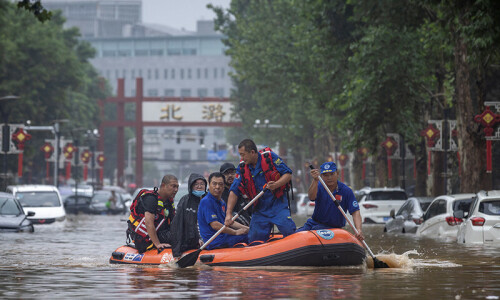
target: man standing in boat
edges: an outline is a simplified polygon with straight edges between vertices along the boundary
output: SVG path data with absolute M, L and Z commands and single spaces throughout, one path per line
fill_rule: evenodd
M 224 221 L 226 217 L 226 204 L 221 198 L 225 182 L 224 176 L 220 172 L 216 172 L 209 175 L 209 191 L 205 197 L 200 202 L 198 209 L 198 223 L 200 234 L 206 243 L 218 230 L 224 226 Z M 249 228 L 235 221 L 231 226 L 227 226 L 206 248 L 208 250 L 219 248 L 231 247 L 238 243 L 245 243 L 249 240 L 247 235 Z
M 178 190 L 179 186 L 177 178 L 173 175 L 165 175 L 162 180 L 159 190 L 145 191 L 141 191 L 134 200 L 130 208 L 131 212 L 128 222 L 129 227 L 127 231 L 127 236 L 134 240 L 135 248 L 141 253 L 146 251 L 155 247 L 158 249 L 171 247 L 170 224 L 174 217 L 175 213 L 175 209 L 173 205 L 173 200 Z
M 224 174 L 225 180 L 225 186 L 224 190 L 222 194 L 222 200 L 227 204 L 231 186 L 234 181 L 236 174 L 236 167 L 231 163 L 224 163 L 220 168 L 220 173 Z M 251 208 L 249 208 L 242 212 L 236 220 L 240 223 L 246 226 L 249 226 L 251 218 Z M 237 212 L 241 210 L 246 204 L 242 197 L 238 197 L 237 202 L 233 211 L 233 216 Z
M 321 165 L 320 170 L 314 168 L 310 172 L 313 180 L 308 190 L 308 195 L 310 200 L 315 202 L 315 206 L 313 214 L 300 229 L 296 231 L 315 230 L 333 228 L 341 228 L 345 226 L 346 221 L 344 217 L 333 201 L 328 193 L 319 181 L 319 175 L 324 180 L 330 191 L 339 202 L 344 211 L 349 211 L 353 219 L 353 222 L 358 232 L 356 236 L 360 241 L 364 239 L 362 232 L 362 219 L 360 214 L 359 205 L 352 190 L 346 185 L 338 180 L 338 172 L 335 162 L 327 162 Z
M 242 162 L 240 164 L 237 170 L 236 178 L 231 186 L 228 200 L 225 224 L 229 226 L 232 222 L 231 217 L 239 196 L 241 196 L 248 201 L 252 200 L 263 188 L 267 184 L 267 190 L 254 207 L 250 224 L 249 238 L 249 242 L 258 241 L 267 241 L 274 225 L 276 225 L 282 234 L 286 236 L 294 233 L 296 227 L 291 217 L 286 192 L 286 188 L 291 179 L 292 172 L 278 155 L 267 148 L 262 153 L 258 151 L 254 142 L 249 139 L 244 139 L 238 146 L 238 151 Z

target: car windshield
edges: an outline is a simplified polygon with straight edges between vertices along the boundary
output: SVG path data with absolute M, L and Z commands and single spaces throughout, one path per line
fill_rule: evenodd
M 96 192 L 92 198 L 92 200 L 91 202 L 95 204 L 96 203 L 105 203 L 109 201 L 111 197 L 111 192 L 103 191 L 99 192 Z
M 61 205 L 57 192 L 53 191 L 39 191 L 35 192 L 17 192 L 16 197 L 20 202 L 23 207 L 60 207 Z
M 426 211 L 429 206 L 431 203 L 432 202 L 420 202 L 420 205 L 422 209 L 422 211 Z
M 18 206 L 12 198 L 0 198 L 0 215 L 14 215 L 16 216 L 21 214 L 22 213 L 19 207 Z
M 479 208 L 479 212 L 489 215 L 500 215 L 500 200 L 494 200 L 496 201 L 481 202 Z
M 401 191 L 375 191 L 373 192 L 372 192 L 368 195 L 367 200 L 376 200 L 374 201 L 381 200 L 407 200 L 407 196 L 405 192 Z
M 471 204 L 474 199 L 475 198 L 468 198 L 470 199 L 465 199 L 457 200 L 453 202 L 453 211 L 457 211 L 462 210 L 460 211 L 468 212 Z

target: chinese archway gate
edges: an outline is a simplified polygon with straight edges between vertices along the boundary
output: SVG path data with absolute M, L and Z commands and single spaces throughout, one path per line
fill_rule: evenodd
M 135 177 L 137 186 L 142 186 L 143 174 L 143 133 L 144 127 L 151 126 L 155 127 L 174 126 L 200 126 L 241 127 L 241 122 L 227 121 L 225 122 L 221 119 L 227 114 L 221 111 L 221 107 L 229 107 L 230 103 L 229 98 L 203 98 L 195 97 L 191 98 L 183 97 L 143 97 L 143 78 L 136 78 L 136 96 L 132 97 L 125 97 L 125 92 L 124 79 L 120 78 L 118 81 L 116 97 L 110 97 L 104 100 L 99 100 L 100 116 L 101 121 L 99 129 L 100 134 L 98 146 L 98 151 L 104 151 L 104 136 L 105 128 L 117 128 L 117 143 L 116 147 L 117 159 L 117 171 L 118 185 L 123 186 L 124 180 L 125 158 L 125 142 L 124 127 L 135 127 L 136 142 Z M 179 116 L 181 108 L 179 104 L 191 105 L 188 109 L 203 112 L 203 118 L 199 119 L 190 119 L 189 116 L 183 117 Z M 115 103 L 117 107 L 117 120 L 105 120 L 104 113 L 104 107 L 105 103 Z M 125 120 L 125 103 L 135 103 L 135 121 Z M 153 120 L 151 115 L 155 115 L 157 118 Z M 147 109 L 147 114 L 142 113 Z

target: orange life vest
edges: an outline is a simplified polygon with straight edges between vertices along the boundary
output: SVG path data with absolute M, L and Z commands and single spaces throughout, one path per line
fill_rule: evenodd
M 243 198 L 245 198 L 247 201 L 253 199 L 257 194 L 254 181 L 250 170 L 249 166 L 241 161 L 238 167 L 240 172 L 241 180 L 240 184 L 238 188 Z M 273 181 L 277 181 L 281 176 L 272 160 L 272 156 L 271 154 L 272 150 L 268 147 L 260 150 L 259 153 L 261 156 L 261 167 L 265 177 L 266 182 Z M 273 193 L 276 198 L 282 197 L 289 186 L 289 182 L 279 188 L 274 190 Z M 256 205 L 257 201 L 253 204 Z

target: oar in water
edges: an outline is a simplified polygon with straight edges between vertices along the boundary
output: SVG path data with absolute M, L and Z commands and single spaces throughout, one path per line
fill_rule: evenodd
M 197 250 L 184 256 L 177 261 L 177 265 L 181 268 L 189 267 L 195 264 L 201 251 L 207 247 L 227 226 L 223 225 L 214 235 Z M 241 213 L 249 207 L 257 200 L 262 196 L 267 189 L 266 185 L 264 185 L 263 190 L 259 193 L 235 215 L 230 220 L 235 221 Z
M 356 234 L 360 233 L 358 231 L 347 216 L 343 209 L 340 205 L 339 201 L 335 199 L 335 198 L 326 184 L 323 180 L 320 174 L 319 179 L 319 180 L 334 202 L 335 204 L 342 214 L 351 227 L 355 232 Z M 360 241 L 363 243 L 368 252 L 372 258 L 374 263 L 374 268 L 389 268 L 389 266 L 384 262 L 377 259 L 367 244 L 364 240 Z M 310 163 L 309 167 L 313 170 L 314 168 Z

